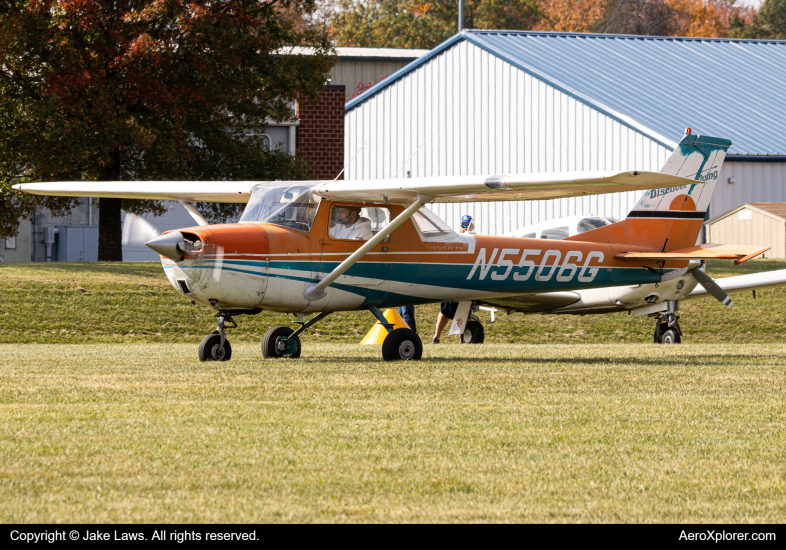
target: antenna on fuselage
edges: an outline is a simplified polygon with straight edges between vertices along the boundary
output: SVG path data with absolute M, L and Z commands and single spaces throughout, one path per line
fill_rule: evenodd
M 349 161 L 342 169 L 339 173 L 334 179 L 333 181 L 336 181 L 343 173 L 349 165 L 365 146 L 368 142 L 368 138 L 361 147 Z
M 411 160 L 418 152 L 423 146 L 424 145 L 426 141 L 424 140 L 421 144 L 416 150 L 403 164 L 399 170 L 392 178 L 396 178 Z M 411 177 L 411 172 L 408 172 L 408 173 L 407 177 Z

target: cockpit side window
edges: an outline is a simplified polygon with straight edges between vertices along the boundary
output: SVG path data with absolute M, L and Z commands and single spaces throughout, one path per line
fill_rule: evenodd
M 577 226 L 577 232 L 578 234 L 605 226 L 609 223 L 605 219 L 598 217 L 592 217 L 588 218 L 585 218 L 580 221 Z
M 562 227 L 554 228 L 545 230 L 541 233 L 540 239 L 560 240 L 569 237 L 569 228 L 566 226 Z
M 444 241 L 449 240 L 457 236 L 456 232 L 435 214 L 424 206 L 411 217 L 420 236 L 422 241 Z

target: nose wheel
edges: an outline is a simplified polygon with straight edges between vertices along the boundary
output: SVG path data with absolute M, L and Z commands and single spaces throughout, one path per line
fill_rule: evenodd
M 228 361 L 231 359 L 232 351 L 230 343 L 226 338 L 225 328 L 236 328 L 237 324 L 228 312 L 218 312 L 218 320 L 217 329 L 203 339 L 200 344 L 198 350 L 198 356 L 200 361 Z
M 679 317 L 673 314 L 669 314 L 663 316 L 657 320 L 656 328 L 654 334 L 654 342 L 657 344 L 681 344 L 681 330 L 678 323 Z
M 461 337 L 461 344 L 483 344 L 485 337 L 484 328 L 480 322 L 476 320 L 469 320 L 466 324 Z

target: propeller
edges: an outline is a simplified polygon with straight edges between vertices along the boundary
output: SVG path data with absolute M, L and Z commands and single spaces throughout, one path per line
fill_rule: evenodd
M 160 231 L 153 226 L 150 222 L 145 219 L 130 212 L 126 212 L 125 218 L 123 223 L 122 242 L 122 246 L 141 246 L 148 242 L 153 240 L 160 235 Z
M 699 285 L 703 286 L 709 294 L 725 306 L 732 307 L 733 303 L 729 296 L 712 278 L 707 275 L 703 269 L 705 264 L 703 260 L 699 266 L 689 271 Z

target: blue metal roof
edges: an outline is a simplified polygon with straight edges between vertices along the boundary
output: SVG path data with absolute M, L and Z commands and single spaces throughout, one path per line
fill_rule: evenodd
M 671 147 L 678 141 L 687 126 L 697 133 L 732 139 L 734 143 L 728 155 L 786 155 L 786 41 L 706 38 L 687 38 L 518 31 L 492 31 L 470 30 L 458 34 L 346 105 L 347 112 L 460 40 L 466 40 L 593 107 Z

